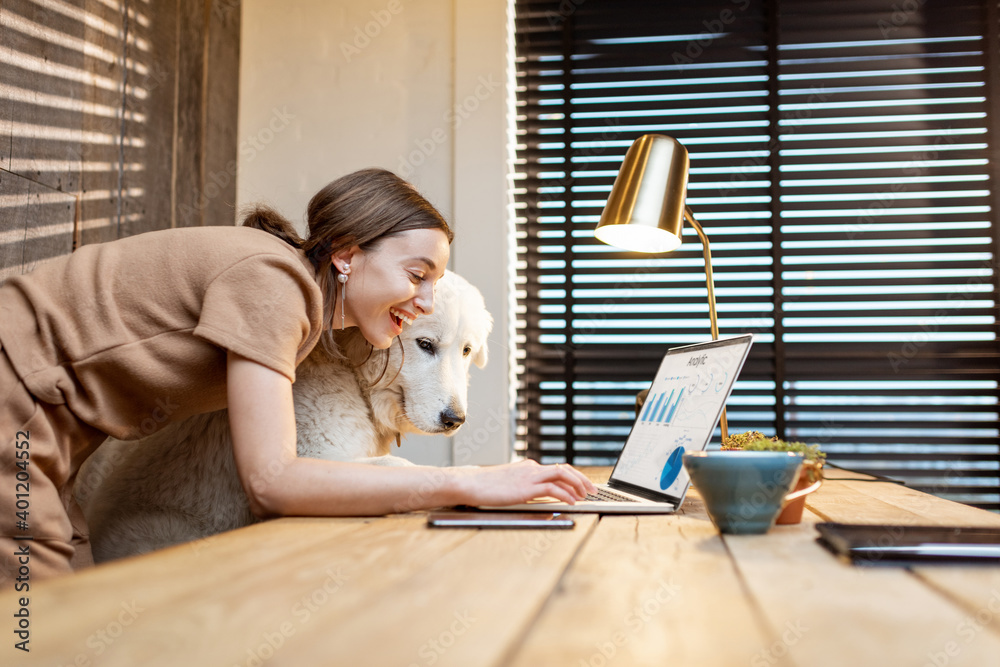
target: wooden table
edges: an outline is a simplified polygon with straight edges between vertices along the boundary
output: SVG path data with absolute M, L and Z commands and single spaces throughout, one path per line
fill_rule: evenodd
M 839 561 L 814 542 L 816 521 L 1000 525 L 1000 516 L 886 483 L 830 480 L 812 497 L 802 525 L 777 527 L 764 536 L 719 536 L 694 492 L 678 516 L 580 516 L 573 531 L 427 529 L 423 514 L 367 519 L 282 519 L 35 585 L 31 594 L 31 654 L 13 651 L 11 631 L 3 630 L 2 665 L 199 666 L 357 666 L 488 665 L 600 667 L 604 665 L 711 666 L 991 666 L 1000 665 L 1000 567 L 854 567 Z M 4 628 L 9 628 L 16 599 L 10 593 L 0 597 Z

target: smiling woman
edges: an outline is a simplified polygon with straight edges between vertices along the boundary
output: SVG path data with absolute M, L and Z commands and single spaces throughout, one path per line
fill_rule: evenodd
M 301 239 L 287 220 L 263 206 L 249 212 L 242 228 L 208 227 L 163 230 L 84 248 L 0 286 L 0 406 L 0 434 L 30 433 L 31 494 L 31 519 L 12 524 L 18 509 L 14 492 L 0 494 L 0 549 L 12 554 L 30 538 L 30 553 L 20 565 L 37 579 L 89 562 L 88 530 L 70 491 L 80 465 L 109 434 L 121 440 L 135 439 L 192 415 L 228 407 L 237 472 L 253 513 L 260 517 L 284 515 L 369 515 L 462 503 L 502 505 L 548 494 L 571 502 L 594 487 L 572 468 L 524 463 L 488 468 L 386 468 L 297 457 L 292 388 L 297 366 L 321 340 L 331 353 L 339 355 L 331 330 L 355 326 L 373 347 L 387 348 L 401 331 L 401 323 L 433 312 L 434 284 L 445 271 L 452 234 L 445 220 L 412 186 L 386 170 L 369 169 L 347 175 L 326 186 L 309 202 L 309 237 Z M 12 445 L 0 449 L 1 488 L 13 490 L 20 457 Z

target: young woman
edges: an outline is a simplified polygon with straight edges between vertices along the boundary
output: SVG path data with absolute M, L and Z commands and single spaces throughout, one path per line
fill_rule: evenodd
M 385 467 L 297 458 L 292 389 L 296 367 L 318 343 L 337 353 L 332 331 L 356 326 L 374 348 L 388 348 L 405 322 L 433 311 L 434 284 L 445 271 L 452 233 L 441 215 L 408 184 L 389 172 L 370 168 L 339 178 L 315 195 L 308 206 L 309 237 L 300 240 L 291 224 L 269 209 L 255 209 L 240 227 L 208 227 L 162 230 L 80 249 L 0 286 L 0 578 L 16 588 L 89 562 L 86 524 L 72 498 L 72 485 L 80 465 L 105 438 L 135 439 L 190 415 L 228 407 L 237 471 L 256 516 L 379 514 L 457 504 L 509 504 L 547 495 L 571 502 L 595 488 L 582 474 L 566 465 L 540 466 L 532 462 L 477 468 Z

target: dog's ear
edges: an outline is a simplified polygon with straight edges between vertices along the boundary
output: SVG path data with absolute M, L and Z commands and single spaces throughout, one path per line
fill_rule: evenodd
M 475 366 L 479 368 L 484 368 L 488 360 L 488 346 L 485 339 L 480 346 L 474 351 L 474 355 L 472 361 Z
M 472 361 L 478 368 L 484 368 L 488 359 L 488 337 L 493 327 L 494 321 L 492 315 L 484 307 L 481 312 L 482 316 L 480 327 L 483 336 L 476 347 Z

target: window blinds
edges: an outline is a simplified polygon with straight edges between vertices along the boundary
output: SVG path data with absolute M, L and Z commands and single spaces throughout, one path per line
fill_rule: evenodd
M 691 162 L 688 202 L 711 241 L 721 335 L 755 332 L 756 344 L 728 405 L 730 433 L 752 429 L 821 445 L 835 464 L 899 478 L 920 489 L 987 508 L 1000 509 L 995 174 L 997 6 L 974 2 L 749 0 L 647 2 L 597 0 L 550 2 L 516 0 L 515 29 L 517 77 L 517 160 L 514 184 L 517 247 L 518 447 L 541 461 L 612 463 L 631 426 L 635 393 L 647 386 L 666 347 L 710 338 L 701 246 L 694 231 L 686 227 L 682 247 L 670 254 L 641 256 L 604 246 L 592 234 L 627 147 L 642 133 L 673 135 L 689 149 Z

